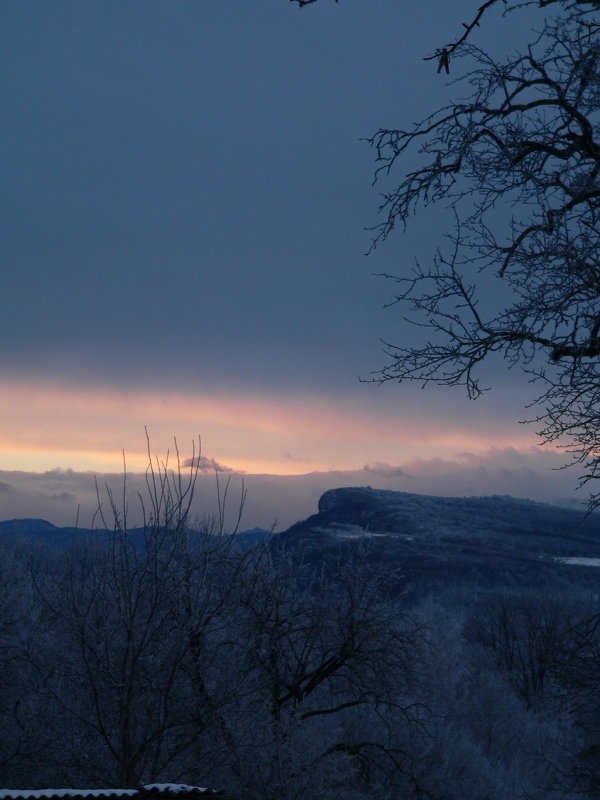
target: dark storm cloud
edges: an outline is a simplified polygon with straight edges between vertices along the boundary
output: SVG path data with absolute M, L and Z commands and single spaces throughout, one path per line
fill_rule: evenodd
M 430 220 L 401 244 L 381 250 L 369 264 L 362 257 L 370 239 L 363 227 L 374 222 L 378 194 L 370 189 L 373 157 L 361 139 L 382 124 L 412 121 L 446 98 L 449 88 L 421 59 L 460 17 L 457 4 L 431 12 L 417 2 L 409 15 L 395 0 L 379 0 L 376 14 L 369 3 L 347 0 L 342 10 L 331 3 L 316 4 L 307 15 L 285 2 L 175 3 L 50 1 L 7 4 L 0 33 L 3 177 L 0 193 L 3 221 L 2 356 L 13 371 L 34 371 L 107 382 L 169 382 L 254 385 L 346 387 L 378 364 L 378 336 L 388 334 L 388 318 L 379 308 L 390 292 L 369 274 L 398 264 L 425 237 L 436 247 Z
M 177 433 L 182 415 L 193 436 L 210 424 L 210 448 L 218 460 L 202 461 L 201 470 L 246 469 L 253 448 L 256 461 L 326 466 L 370 465 L 368 470 L 340 474 L 339 481 L 437 489 L 443 484 L 496 491 L 464 463 L 443 479 L 404 463 L 419 447 L 425 455 L 470 447 L 479 451 L 491 442 L 515 443 L 522 396 L 514 370 L 491 401 L 481 401 L 476 414 L 442 391 L 417 396 L 411 387 L 389 387 L 385 395 L 357 381 L 382 365 L 379 339 L 398 341 L 398 316 L 382 309 L 395 287 L 371 277 L 373 272 L 395 273 L 434 253 L 447 222 L 445 212 L 427 210 L 365 261 L 370 235 L 363 227 L 375 224 L 380 187 L 371 188 L 374 155 L 361 139 L 382 126 L 406 126 L 447 102 L 456 89 L 424 59 L 473 8 L 472 0 L 435 4 L 389 0 L 316 3 L 302 13 L 290 2 L 164 3 L 109 0 L 24 0 L 4 5 L 0 35 L 2 125 L 0 129 L 3 284 L 0 296 L 0 351 L 4 384 L 4 454 L 13 466 L 24 463 L 96 465 L 106 451 L 127 448 L 133 432 L 157 420 Z M 96 498 L 91 474 L 58 472 L 7 480 L 14 489 L 2 492 L 1 514 L 42 514 L 53 496 L 65 523 L 74 523 L 78 501 L 92 514 Z M 265 524 L 302 514 L 338 474 L 326 472 L 300 484 L 255 479 L 256 519 Z M 505 49 L 517 46 L 519 31 L 493 13 L 477 33 L 476 43 Z M 510 486 L 516 467 L 492 470 L 498 486 Z M 221 449 L 216 437 L 230 437 Z

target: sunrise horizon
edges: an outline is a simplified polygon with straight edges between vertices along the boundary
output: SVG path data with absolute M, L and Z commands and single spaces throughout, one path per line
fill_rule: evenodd
M 365 4 L 347 0 L 342 14 L 337 3 L 315 3 L 310 13 L 295 14 L 291 3 L 251 5 L 235 2 L 235 14 L 220 6 L 130 7 L 68 3 L 69 15 L 55 14 L 53 3 L 6 9 L 2 55 L 6 60 L 4 150 L 9 153 L 3 182 L 5 286 L 2 296 L 0 407 L 0 516 L 42 511 L 56 519 L 72 519 L 77 507 L 80 477 L 89 508 L 93 475 L 143 474 L 148 461 L 146 430 L 152 457 L 176 459 L 174 439 L 184 464 L 199 446 L 206 463 L 278 488 L 270 500 L 260 488 L 254 517 L 263 524 L 309 512 L 327 481 L 361 480 L 393 489 L 494 493 L 508 491 L 549 499 L 572 496 L 576 475 L 552 472 L 566 454 L 539 448 L 535 425 L 521 425 L 537 388 L 497 358 L 482 366 L 481 381 L 494 389 L 471 403 L 462 387 L 377 384 L 391 344 L 414 345 L 422 329 L 405 325 L 393 302 L 394 283 L 373 276 L 400 274 L 433 257 L 452 221 L 447 208 L 429 208 L 365 259 L 377 215 L 379 186 L 372 189 L 374 154 L 363 140 L 381 124 L 402 125 L 405 113 L 418 120 L 449 100 L 454 86 L 422 60 L 434 41 L 442 41 L 470 2 L 441 7 L 434 17 L 420 4 L 406 18 L 393 0 L 382 0 L 378 15 Z M 528 32 L 500 15 L 496 24 L 477 32 L 481 46 L 515 43 Z M 297 486 L 290 495 L 280 493 L 281 484 Z

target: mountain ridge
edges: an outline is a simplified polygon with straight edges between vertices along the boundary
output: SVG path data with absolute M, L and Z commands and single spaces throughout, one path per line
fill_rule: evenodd
M 504 496 L 478 497 L 439 497 L 363 487 L 349 487 L 326 491 L 320 499 L 317 513 L 297 523 L 278 535 L 278 543 L 290 551 L 302 550 L 311 561 L 334 556 L 342 550 L 367 549 L 371 560 L 397 570 L 413 595 L 465 588 L 487 590 L 537 585 L 563 587 L 571 584 L 597 591 L 598 572 L 594 561 L 600 562 L 600 515 L 582 513 L 550 504 Z
M 325 563 L 343 553 L 365 553 L 371 564 L 397 572 L 401 577 L 403 591 L 419 596 L 451 590 L 490 591 L 499 588 L 534 586 L 565 587 L 572 585 L 597 593 L 600 561 L 600 514 L 585 514 L 564 507 L 506 496 L 470 497 L 444 497 L 376 489 L 367 486 L 330 489 L 320 496 L 316 513 L 278 533 L 257 529 L 237 534 L 240 545 L 247 547 L 266 539 L 274 553 L 296 554 L 313 563 Z M 0 536 L 7 541 L 41 541 L 47 545 L 67 546 L 76 536 L 90 534 L 88 529 L 60 528 L 45 520 L 23 519 L 0 522 Z

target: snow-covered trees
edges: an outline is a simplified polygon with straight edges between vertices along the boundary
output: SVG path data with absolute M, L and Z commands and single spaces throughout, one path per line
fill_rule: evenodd
M 412 609 L 403 604 L 400 580 L 365 543 L 358 550 L 342 545 L 337 553 L 316 560 L 314 551 L 284 550 L 269 539 L 253 548 L 222 531 L 221 517 L 194 524 L 187 518 L 195 468 L 186 476 L 159 466 L 148 482 L 149 494 L 136 509 L 129 508 L 126 493 L 119 508 L 109 493 L 100 531 L 76 534 L 70 549 L 33 548 L 3 552 L 0 561 L 0 786 L 87 785 L 126 786 L 175 780 L 221 787 L 252 800 L 315 797 L 361 800 L 374 797 L 511 798 L 593 797 L 599 783 L 597 759 L 598 668 L 600 644 L 597 601 L 577 596 L 557 600 L 534 591 L 482 599 L 465 617 L 463 601 Z
M 385 581 L 367 564 L 341 556 L 329 564 L 311 567 L 274 548 L 268 540 L 250 549 L 222 530 L 223 513 L 216 520 L 190 521 L 189 510 L 196 475 L 193 458 L 189 474 L 150 462 L 147 495 L 130 505 L 125 482 L 120 506 L 109 491 L 99 504 L 100 530 L 75 534 L 71 547 L 62 551 L 41 550 L 3 561 L 2 645 L 0 763 L 0 785 L 46 784 L 128 786 L 171 780 L 209 783 L 261 797 L 305 796 L 328 784 L 358 792 L 368 764 L 389 760 L 389 732 L 384 724 L 357 735 L 366 718 L 381 719 L 382 711 L 403 725 L 411 724 L 406 700 L 415 636 L 409 620 L 384 594 Z
M 248 798 L 462 797 L 466 794 L 502 800 L 522 795 L 532 798 L 593 797 L 598 785 L 597 736 L 598 608 L 594 601 L 574 595 L 561 600 L 531 592 L 481 600 L 468 615 L 458 602 L 409 610 L 383 591 L 380 575 L 363 559 L 342 556 L 322 569 L 264 544 L 248 550 L 230 537 L 184 530 L 169 535 L 158 526 L 143 534 L 137 529 L 81 541 L 70 552 L 6 558 L 1 680 L 0 783 L 4 785 L 131 785 L 151 781 L 182 780 L 226 788 Z

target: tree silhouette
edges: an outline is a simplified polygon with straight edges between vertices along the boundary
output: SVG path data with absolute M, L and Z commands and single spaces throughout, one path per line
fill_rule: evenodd
M 440 247 L 429 266 L 417 265 L 409 275 L 393 276 L 400 286 L 393 303 L 401 304 L 409 320 L 421 327 L 424 336 L 416 346 L 384 343 L 390 363 L 375 375 L 376 382 L 393 380 L 465 386 L 471 399 L 481 395 L 479 366 L 497 353 L 511 365 L 520 364 L 541 389 L 536 397 L 538 430 L 543 440 L 567 447 L 576 462 L 584 465 L 582 483 L 600 475 L 600 236 L 597 228 L 600 211 L 600 144 L 597 139 L 600 92 L 600 20 L 597 11 L 568 4 L 559 15 L 547 19 L 525 52 L 499 63 L 472 43 L 463 42 L 456 54 L 474 66 L 461 80 L 470 90 L 469 99 L 449 104 L 408 130 L 381 129 L 370 139 L 379 163 L 375 179 L 387 177 L 403 164 L 409 169 L 399 184 L 382 195 L 382 222 L 376 229 L 374 245 L 388 236 L 398 223 L 403 227 L 418 207 L 438 203 L 453 207 L 456 224 L 446 251 Z M 592 505 L 600 502 L 600 494 L 591 494 Z M 414 167 L 417 152 L 423 166 Z

